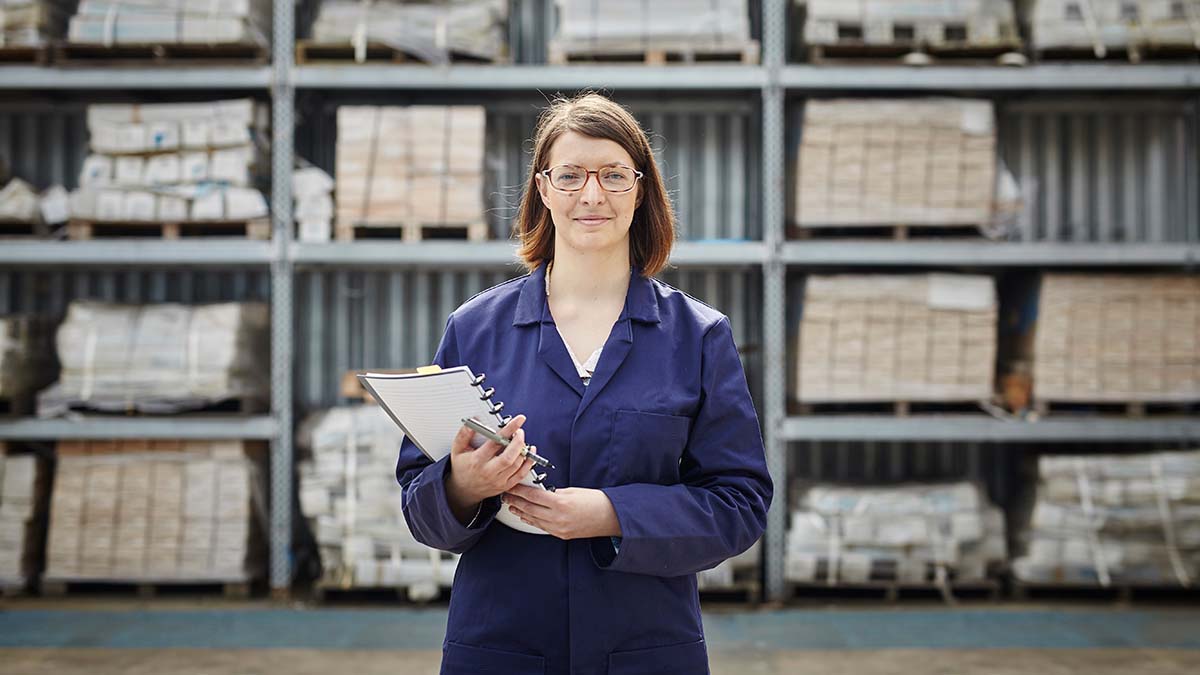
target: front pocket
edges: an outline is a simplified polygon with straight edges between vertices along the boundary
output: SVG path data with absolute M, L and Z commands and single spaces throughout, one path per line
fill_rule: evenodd
M 468 645 L 447 641 L 444 646 L 440 675 L 545 675 L 545 661 L 542 656 L 519 653 Z
M 704 675 L 709 673 L 705 641 L 701 639 L 696 642 L 627 651 L 613 652 L 609 654 L 609 675 Z
M 669 485 L 678 483 L 680 475 L 679 466 L 682 454 L 687 444 L 691 418 L 686 416 L 627 410 L 617 410 L 614 414 L 609 456 L 608 484 L 613 486 L 634 483 L 651 483 Z

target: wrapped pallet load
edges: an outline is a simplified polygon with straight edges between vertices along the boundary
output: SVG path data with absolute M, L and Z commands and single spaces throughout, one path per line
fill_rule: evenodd
M 856 48 L 896 47 L 926 51 L 953 50 L 965 52 L 1019 49 L 1020 41 L 1014 8 L 1011 0 L 796 0 L 808 6 L 804 27 L 804 41 L 806 45 L 823 49 L 839 47 Z
M 266 45 L 270 26 L 271 0 L 81 0 L 75 15 L 70 20 L 68 38 L 71 43 L 91 45 L 208 45 L 243 44 Z
M 55 416 L 77 408 L 107 411 L 178 412 L 236 399 L 244 409 L 264 406 L 269 394 L 269 309 L 265 303 L 223 303 L 191 306 L 178 304 L 127 305 L 78 301 L 71 304 L 55 338 L 62 371 L 58 382 L 38 396 L 38 415 Z
M 997 344 L 997 294 L 992 278 L 978 275 L 927 274 L 923 275 L 813 275 L 806 279 L 799 332 L 796 400 L 801 402 L 976 401 L 992 398 Z
M 50 514 L 45 581 L 62 583 L 94 581 L 122 582 L 247 584 L 265 572 L 267 519 L 265 490 L 266 444 L 237 441 L 117 441 L 113 442 L 60 442 Z
M 795 223 L 802 228 L 893 225 L 934 226 L 987 226 L 992 222 L 996 179 L 996 129 L 992 103 L 984 100 L 948 99 L 841 99 L 808 101 L 805 106 L 797 175 Z
M 72 8 L 72 3 L 68 0 L 0 0 L 0 47 L 36 47 L 48 45 L 54 38 L 62 37 L 67 18 Z
M 4 442 L 0 442 L 0 589 L 22 590 L 41 571 L 43 554 L 42 542 L 46 524 L 46 499 L 49 493 L 49 464 L 36 455 L 7 454 Z
M 635 57 L 649 64 L 660 64 L 669 59 L 690 61 L 700 57 L 728 57 L 746 63 L 757 63 L 759 56 L 758 41 L 751 39 L 749 13 L 746 0 L 713 0 L 700 3 L 678 0 L 556 0 L 559 20 L 557 31 L 547 47 L 551 63 L 564 63 L 580 57 Z
M 0 411 L 18 414 L 32 414 L 32 401 L 36 392 L 54 381 L 58 368 L 53 349 L 54 325 L 48 318 L 31 316 L 0 317 Z
M 507 53 L 506 41 L 508 4 L 503 0 L 461 0 L 437 1 L 380 0 L 371 2 L 356 0 L 323 0 L 312 30 L 312 43 L 301 43 L 301 59 L 319 59 L 316 49 L 343 46 L 351 48 L 354 61 L 365 62 L 369 48 L 381 45 L 402 54 L 414 56 L 428 63 L 449 63 L 455 55 L 493 61 L 503 61 Z
M 792 512 L 786 547 L 785 576 L 788 581 L 804 584 L 819 583 L 831 586 L 880 583 L 914 586 L 972 582 L 993 578 L 1006 559 L 1005 514 L 989 502 L 985 494 L 971 482 L 937 484 L 917 484 L 883 487 L 816 485 L 801 490 L 798 509 Z
M 377 405 L 332 408 L 312 415 L 303 425 L 297 441 L 307 454 L 299 464 L 299 493 L 301 508 L 318 544 L 323 573 L 318 589 L 386 588 L 405 589 L 413 601 L 434 599 L 443 587 L 450 587 L 458 556 L 426 547 L 413 539 L 401 510 L 400 491 L 395 480 L 395 462 L 402 438 L 400 430 Z
M 1038 463 L 1034 504 L 1018 535 L 1025 553 L 1012 563 L 1015 578 L 1030 585 L 1137 586 L 1192 586 L 1200 574 L 1200 450 L 1130 455 L 1041 456 Z
M 1041 53 L 1066 53 L 1089 52 L 1097 58 L 1105 58 L 1111 52 L 1124 53 L 1135 62 L 1145 53 L 1157 51 L 1194 52 L 1200 49 L 1200 0 L 1184 0 L 1131 2 L 1127 0 L 1023 0 L 1028 18 L 1034 51 Z
M 334 213 L 333 199 L 334 179 L 324 171 L 314 166 L 304 166 L 293 171 L 292 189 L 294 204 L 294 216 L 297 226 L 297 239 L 302 242 L 322 242 L 330 240 L 332 232 L 332 221 Z

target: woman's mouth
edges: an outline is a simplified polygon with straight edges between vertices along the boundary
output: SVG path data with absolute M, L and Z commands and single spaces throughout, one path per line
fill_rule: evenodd
M 583 218 L 575 219 L 579 222 L 586 225 L 591 225 L 593 226 L 602 224 L 608 221 L 608 218 L 596 217 L 586 217 L 588 218 Z

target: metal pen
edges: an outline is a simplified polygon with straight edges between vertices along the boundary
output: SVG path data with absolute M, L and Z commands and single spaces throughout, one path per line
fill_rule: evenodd
M 463 424 L 469 427 L 505 448 L 510 443 L 512 439 L 503 437 L 497 430 L 472 418 L 462 418 Z M 523 456 L 534 461 L 535 465 L 552 469 L 556 468 L 553 464 L 536 453 L 536 446 L 530 445 L 526 445 L 522 453 Z

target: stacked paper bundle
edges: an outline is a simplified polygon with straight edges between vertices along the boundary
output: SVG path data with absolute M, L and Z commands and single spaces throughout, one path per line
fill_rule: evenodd
M 1092 50 L 1098 58 L 1103 58 L 1109 50 L 1129 50 L 1134 53 L 1142 47 L 1191 50 L 1200 49 L 1200 0 L 1187 0 L 1131 2 L 1125 0 L 1026 0 L 1026 5 L 1033 4 L 1026 12 L 1031 28 L 1033 48 L 1040 51 L 1061 49 L 1074 50 Z
M 0 443 L 0 587 L 21 588 L 39 571 L 42 560 L 42 540 L 46 519 L 45 497 L 48 491 L 49 473 L 46 463 L 34 455 L 5 455 L 4 443 Z
M 440 588 L 450 586 L 459 556 L 429 548 L 413 539 L 401 510 L 400 489 L 395 480 L 395 461 L 403 434 L 376 405 L 333 408 L 310 416 L 299 433 L 299 443 L 310 455 L 299 463 L 301 508 L 317 540 L 324 574 L 321 585 L 334 588 L 405 587 L 412 600 L 427 600 L 437 596 Z
M 944 484 L 919 484 L 885 487 L 813 486 L 802 495 L 801 508 L 793 512 L 786 545 L 785 578 L 800 583 L 825 582 L 831 585 L 890 581 L 907 584 L 987 579 L 995 566 L 1004 563 L 1007 554 L 1003 511 L 992 505 L 978 487 L 968 482 Z
M 331 239 L 333 211 L 333 201 L 332 194 L 334 187 L 333 178 L 317 167 L 309 166 L 294 170 L 293 181 L 294 217 L 297 223 L 299 240 L 307 242 L 321 242 Z
M 336 159 L 337 226 L 339 230 L 360 225 L 393 227 L 399 225 L 460 225 L 482 223 L 484 219 L 483 174 L 485 112 L 482 106 L 415 106 L 405 107 L 343 106 L 338 109 L 338 131 Z
M 356 48 L 358 61 L 364 59 L 366 45 L 374 43 L 383 44 L 431 63 L 449 62 L 451 55 L 464 55 L 493 61 L 503 58 L 506 52 L 505 34 L 507 30 L 507 3 L 502 0 L 463 0 L 415 2 L 388 0 L 364 3 L 359 0 L 323 0 L 313 27 L 313 41 L 324 44 L 347 43 Z
M 54 327 L 49 319 L 30 316 L 0 317 L 0 402 L 8 402 L 18 408 L 29 403 L 34 392 L 54 381 L 57 367 L 52 346 Z M 9 412 L 24 412 L 16 409 Z
M 806 0 L 807 10 L 804 37 L 806 43 L 814 45 L 837 45 L 847 43 L 874 45 L 917 45 L 935 47 L 975 48 L 1018 47 L 1020 43 L 1013 4 L 1008 0 Z M 848 26 L 857 28 L 853 40 L 848 40 L 842 29 Z
M 10 180 L 0 188 L 0 222 L 13 223 L 26 223 L 32 225 L 45 225 L 61 223 L 68 219 L 69 197 L 67 191 L 61 186 L 54 186 L 46 190 L 39 196 L 30 184 L 18 178 Z
M 997 296 L 991 277 L 974 275 L 928 274 L 924 275 L 853 275 L 811 276 L 807 279 L 799 334 L 798 383 L 797 400 L 808 402 L 982 400 L 992 396 L 997 344 Z
M 1192 585 L 1200 574 L 1200 450 L 1133 455 L 1040 456 L 1035 505 L 1020 535 L 1027 553 L 1012 563 L 1016 578 L 1031 583 L 1159 585 Z
M 751 585 L 757 586 L 757 581 L 760 577 L 761 539 L 743 553 L 722 562 L 714 568 L 702 571 L 697 574 L 698 589 L 702 591 L 744 590 L 744 580 L 750 580 Z
M 984 225 L 991 221 L 996 173 L 996 133 L 992 103 L 982 100 L 938 99 L 846 99 L 838 100 L 811 100 L 806 104 L 797 173 L 796 223 L 803 227 L 870 225 Z
M 38 395 L 38 415 L 53 416 L 76 406 L 113 411 L 172 412 L 200 407 L 225 400 L 265 401 L 269 392 L 269 309 L 264 303 L 226 303 L 190 306 L 177 304 L 127 305 L 90 302 L 72 302 L 55 338 L 62 369 L 58 383 Z
M 112 45 L 119 44 L 197 44 L 203 45 L 241 43 L 265 44 L 270 20 L 271 0 L 81 0 L 76 15 L 70 19 L 68 38 L 71 43 Z
M 249 99 L 197 103 L 165 104 L 92 104 L 88 109 L 91 154 L 84 162 L 79 181 L 81 187 L 71 195 L 71 214 L 74 218 L 104 221 L 151 221 L 168 222 L 258 219 L 268 215 L 267 203 L 262 193 L 253 187 L 257 172 L 270 168 L 255 143 L 266 138 L 266 109 Z
M 1200 401 L 1200 276 L 1162 275 L 1139 276 L 1119 275 L 1045 274 L 1042 279 L 1038 301 L 1033 360 L 1033 384 L 1036 400 L 1048 402 L 1135 402 Z
M 756 45 L 750 36 L 749 13 L 746 0 L 713 0 L 700 3 L 676 0 L 557 0 L 559 22 L 557 31 L 549 46 L 553 61 L 558 59 L 554 55 L 625 53 L 631 51 L 660 49 L 675 52 L 739 52 Z
M 50 38 L 61 37 L 65 20 L 71 10 L 70 3 L 66 0 L 0 0 L 0 47 L 11 46 L 39 46 L 47 44 Z
M 265 500 L 262 483 L 264 448 L 240 441 L 124 441 L 116 442 L 61 442 L 57 448 L 58 461 L 51 500 L 46 579 L 60 581 L 83 580 L 206 582 L 246 582 L 260 575 L 265 565 Z

